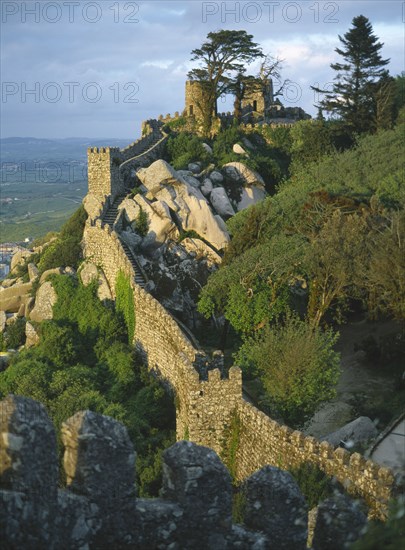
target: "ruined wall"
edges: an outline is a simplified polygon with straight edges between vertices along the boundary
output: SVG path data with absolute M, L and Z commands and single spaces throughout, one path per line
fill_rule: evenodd
M 252 110 L 260 115 L 264 115 L 268 110 L 273 103 L 273 85 L 271 79 L 264 83 L 263 82 L 262 88 L 254 91 L 248 91 L 242 101 L 242 111 L 245 112 L 248 110 Z

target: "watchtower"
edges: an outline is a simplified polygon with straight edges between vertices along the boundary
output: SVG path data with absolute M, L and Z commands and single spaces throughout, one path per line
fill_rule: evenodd
M 267 79 L 263 81 L 262 86 L 256 88 L 258 89 L 253 91 L 248 92 L 242 101 L 242 110 L 243 114 L 251 112 L 256 113 L 264 117 L 272 105 L 274 100 L 273 93 L 273 84 L 271 79 Z

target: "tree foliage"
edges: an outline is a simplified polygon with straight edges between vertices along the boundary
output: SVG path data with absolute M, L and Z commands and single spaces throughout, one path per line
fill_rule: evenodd
M 390 60 L 381 58 L 380 51 L 383 45 L 374 34 L 370 21 L 365 16 L 361 15 L 354 18 L 352 22 L 352 27 L 343 37 L 339 36 L 342 47 L 338 47 L 334 50 L 343 58 L 341 62 L 331 64 L 331 68 L 336 72 L 332 91 L 328 92 L 315 88 L 315 90 L 326 95 L 319 103 L 322 108 L 340 117 L 350 134 L 368 132 L 377 129 L 378 110 L 386 110 L 385 102 L 390 101 L 386 96 L 392 93 L 387 85 L 388 73 L 384 68 Z
M 253 42 L 253 36 L 242 30 L 221 30 L 208 33 L 206 42 L 199 48 L 194 49 L 191 53 L 191 61 L 197 61 L 200 66 L 193 69 L 188 73 L 188 77 L 201 83 L 204 90 L 204 104 L 197 105 L 204 116 L 204 133 L 208 136 L 211 130 L 213 115 L 217 113 L 217 98 L 228 91 L 233 83 L 235 76 L 243 72 L 246 66 L 256 59 L 263 56 L 262 50 L 257 43 Z
M 41 273 L 49 269 L 57 267 L 64 267 L 68 266 L 77 268 L 82 256 L 81 242 L 87 214 L 82 204 L 79 209 L 75 212 L 62 228 L 58 238 L 47 246 L 41 256 L 38 266 Z
M 245 341 L 236 356 L 236 361 L 241 367 L 256 370 L 263 383 L 266 393 L 266 405 L 273 414 L 281 414 L 286 422 L 295 426 L 299 426 L 316 412 L 321 403 L 334 397 L 336 384 L 340 373 L 339 356 L 333 349 L 338 336 L 330 330 L 324 331 L 312 328 L 306 323 L 293 316 L 287 316 L 284 323 L 265 328 L 261 333 Z

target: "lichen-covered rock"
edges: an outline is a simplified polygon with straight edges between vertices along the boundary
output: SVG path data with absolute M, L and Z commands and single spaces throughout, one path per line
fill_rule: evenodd
M 28 250 L 19 250 L 12 256 L 10 264 L 10 272 L 13 272 L 17 265 L 22 265 L 33 253 L 32 251 Z
M 213 185 L 211 179 L 207 177 L 207 178 L 204 179 L 200 188 L 201 191 L 204 196 L 209 196 L 211 192 L 213 189 Z
M 211 180 L 214 184 L 220 184 L 224 181 L 224 177 L 223 176 L 218 170 L 215 170 L 211 172 L 209 176 Z
M 176 239 L 179 234 L 176 226 L 172 220 L 171 217 L 168 205 L 163 201 L 155 201 L 150 203 L 146 198 L 141 195 L 136 195 L 134 200 L 138 206 L 138 210 L 140 207 L 146 213 L 148 221 L 148 233 L 153 237 L 153 241 L 159 246 L 169 238 Z
M 46 281 L 47 278 L 52 275 L 58 275 L 63 273 L 63 269 L 60 267 L 55 267 L 57 268 L 52 268 L 47 270 L 43 272 L 40 278 L 40 284 L 41 284 Z
M 256 172 L 244 164 L 240 162 L 231 162 L 224 165 L 222 169 L 224 170 L 228 177 L 236 182 L 240 182 L 245 186 L 249 186 L 255 184 L 264 186 L 265 183 L 262 177 Z
M 36 295 L 35 305 L 33 309 L 30 314 L 30 319 L 34 321 L 41 322 L 45 320 L 51 320 L 53 317 L 53 307 L 57 300 L 57 295 L 55 289 L 50 281 L 45 281 L 39 288 Z
M 222 262 L 221 256 L 210 247 L 206 243 L 200 239 L 194 238 L 187 238 L 182 240 L 181 244 L 189 254 L 193 254 L 196 260 L 202 259 L 206 259 L 208 267 L 217 266 Z
M 374 423 L 369 417 L 362 416 L 345 425 L 338 430 L 322 438 L 322 440 L 328 441 L 332 445 L 336 447 L 340 445 L 341 442 L 344 442 L 348 448 L 352 447 L 357 444 L 365 443 L 374 438 L 379 434 Z
M 28 271 L 29 279 L 31 282 L 37 279 L 39 275 L 39 271 L 37 267 L 34 263 L 32 263 L 32 262 L 28 264 Z
M 224 188 L 222 187 L 215 187 L 211 192 L 210 196 L 210 200 L 216 212 L 223 217 L 229 218 L 235 214 L 235 212 L 232 206 Z
M 350 548 L 352 544 L 359 538 L 366 525 L 367 518 L 357 503 L 345 495 L 337 494 L 319 504 L 313 539 L 313 550 L 344 550 Z
M 4 330 L 6 326 L 7 316 L 5 312 L 6 311 L 0 310 L 0 332 L 1 334 Z
M 197 178 L 192 175 L 190 175 L 186 173 L 182 173 L 181 175 L 184 180 L 190 185 L 193 187 L 198 188 L 196 189 L 200 188 L 201 183 L 200 182 Z
M 88 286 L 93 280 L 97 280 L 98 284 L 97 293 L 98 297 L 101 301 L 106 300 L 112 300 L 112 295 L 106 278 L 104 274 L 96 265 L 91 262 L 85 262 L 80 270 L 79 274 L 81 279 L 84 286 Z
M 197 189 L 184 182 L 178 181 L 161 190 L 156 194 L 156 198 L 165 202 L 175 213 L 184 231 L 193 230 L 219 250 L 225 247 L 229 241 L 229 234 L 219 227 L 218 223 L 213 214 L 207 201 L 199 189 Z
M 0 290 L 0 309 L 1 311 L 17 313 L 18 312 L 22 304 L 26 304 L 30 296 L 30 292 L 32 287 L 32 283 L 30 282 L 28 283 L 15 284 L 8 288 L 4 288 Z
M 275 467 L 266 466 L 246 480 L 246 500 L 245 523 L 249 528 L 265 532 L 270 542 L 269 548 L 283 550 L 306 550 L 308 517 L 305 500 L 297 484 L 290 473 Z
M 236 143 L 233 146 L 233 152 L 240 155 L 248 155 L 248 153 L 240 144 Z
M 188 170 L 195 174 L 198 174 L 201 170 L 201 163 L 197 162 L 193 162 L 195 163 L 189 163 L 188 166 Z
M 32 347 L 39 343 L 39 336 L 36 330 L 32 324 L 33 323 L 27 322 L 25 326 L 25 332 L 26 338 L 25 347 L 27 348 Z
M 1 283 L 1 288 L 8 288 L 15 284 L 17 279 L 15 278 L 7 278 L 9 279 L 4 279 Z
M 252 185 L 249 187 L 243 187 L 240 199 L 237 205 L 237 210 L 240 211 L 262 200 L 266 197 L 266 191 L 260 186 Z
M 138 170 L 136 174 L 141 182 L 153 196 L 161 187 L 173 182 L 178 181 L 179 177 L 174 169 L 166 161 L 159 159 L 151 164 L 148 168 L 142 168 Z

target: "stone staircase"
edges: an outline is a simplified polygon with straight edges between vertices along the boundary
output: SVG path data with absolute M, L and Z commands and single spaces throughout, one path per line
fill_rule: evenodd
M 122 201 L 124 199 L 125 195 L 122 194 L 117 196 L 108 210 L 104 215 L 102 220 L 106 223 L 113 229 L 114 221 L 115 223 L 118 213 L 118 209 L 119 205 Z
M 161 129 L 161 125 L 158 121 L 152 120 L 149 124 L 152 129 L 152 138 L 153 139 L 149 140 L 150 134 L 147 136 L 137 144 L 137 150 L 135 155 L 127 159 L 120 165 L 120 169 L 121 169 L 136 159 L 138 159 L 150 151 L 164 136 Z
M 151 121 L 150 125 L 151 125 L 153 132 L 152 140 L 147 140 L 146 138 L 140 142 L 139 145 L 136 156 L 129 159 L 122 163 L 121 167 L 135 159 L 139 159 L 157 144 L 164 136 L 161 130 L 161 124 L 157 121 Z M 124 251 L 134 270 L 136 283 L 143 288 L 146 286 L 147 278 L 144 272 L 134 254 L 126 243 L 121 238 L 118 233 L 117 233 Z M 108 224 L 113 231 L 114 229 L 114 224 L 117 218 L 118 212 L 118 208 L 125 196 L 125 194 L 121 194 L 116 196 L 113 202 L 103 217 L 103 222 Z
M 132 266 L 134 270 L 135 276 L 135 282 L 144 289 L 147 281 L 146 275 L 145 275 L 136 258 L 129 247 L 121 238 L 117 232 L 121 245 Z M 114 200 L 112 204 L 107 211 L 103 217 L 103 222 L 108 224 L 113 231 L 114 229 L 114 224 L 116 220 L 118 213 L 118 208 L 123 199 L 124 199 L 125 195 L 118 195 Z

